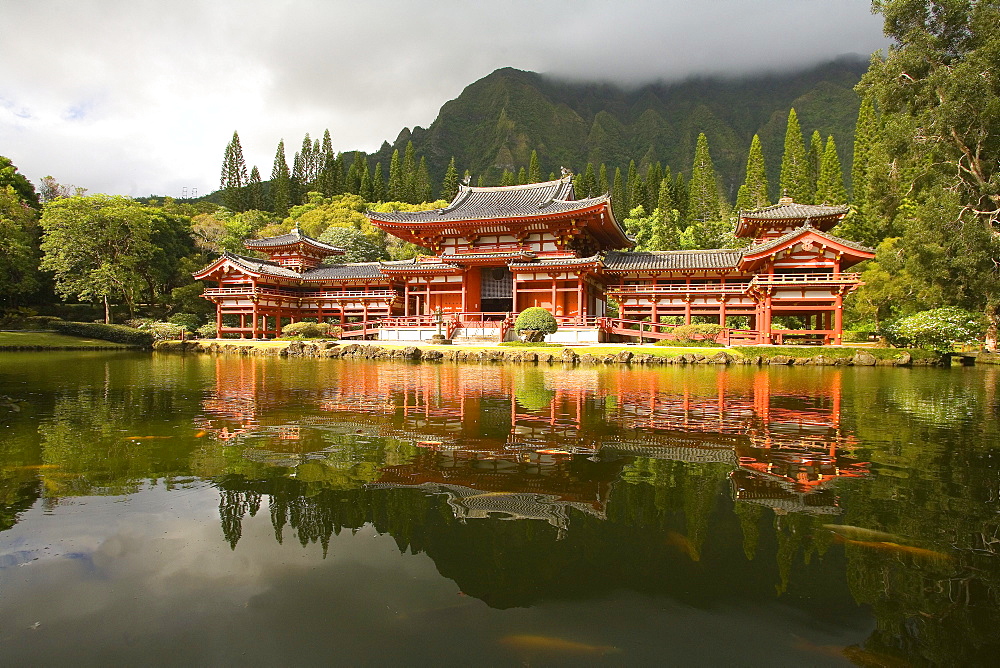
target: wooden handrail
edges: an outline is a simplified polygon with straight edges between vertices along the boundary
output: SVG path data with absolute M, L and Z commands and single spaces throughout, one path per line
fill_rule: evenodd
M 860 281 L 860 273 L 834 273 L 829 273 L 778 274 L 761 274 L 753 277 L 750 284 L 775 284 L 798 283 L 848 283 Z

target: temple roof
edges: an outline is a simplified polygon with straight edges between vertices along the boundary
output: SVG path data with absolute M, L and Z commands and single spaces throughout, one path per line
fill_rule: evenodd
M 601 264 L 601 258 L 598 254 L 592 256 L 579 258 L 570 257 L 543 258 L 536 261 L 528 262 L 513 262 L 508 265 L 511 269 L 528 269 L 567 266 Z
M 745 256 L 754 256 L 771 251 L 806 233 L 810 232 L 826 240 L 857 251 L 861 253 L 874 255 L 875 250 L 859 243 L 842 238 L 826 233 L 807 222 L 802 226 L 790 231 L 779 237 L 770 240 L 764 243 L 751 246 L 744 251 Z
M 711 250 L 650 251 L 640 252 L 608 252 L 604 259 L 605 270 L 611 272 L 706 269 L 735 269 L 744 252 L 738 249 L 713 249 Z
M 384 275 L 381 271 L 381 262 L 364 262 L 362 263 L 350 263 L 331 265 L 322 265 L 306 271 L 300 277 L 305 281 L 340 279 L 385 279 Z
M 515 186 L 475 187 L 460 185 L 458 194 L 448 206 L 440 209 L 418 212 L 366 213 L 371 219 L 390 222 L 427 223 L 529 217 L 567 213 L 590 207 L 608 201 L 608 196 L 576 200 L 571 179 L 568 177 L 554 181 Z
M 781 199 L 778 204 L 747 212 L 740 212 L 739 219 L 735 232 L 737 237 L 755 236 L 762 227 L 767 227 L 768 222 L 785 223 L 796 221 L 812 222 L 813 226 L 825 230 L 832 228 L 850 211 L 846 205 L 833 206 L 827 205 L 813 205 L 797 203 L 786 197 Z
M 301 277 L 299 273 L 288 268 L 280 266 L 273 262 L 266 260 L 224 252 L 219 259 L 227 259 L 234 264 L 251 273 L 264 274 L 297 280 Z
M 279 247 L 302 244 L 311 248 L 324 254 L 342 254 L 344 250 L 317 240 L 305 235 L 296 227 L 292 232 L 282 235 L 260 239 L 246 240 L 243 244 L 249 249 L 257 250 L 260 249 L 271 249 Z

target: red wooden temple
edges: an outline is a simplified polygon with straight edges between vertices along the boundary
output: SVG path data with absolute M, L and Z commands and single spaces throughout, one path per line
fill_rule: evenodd
M 266 259 L 226 253 L 194 276 L 218 284 L 203 294 L 217 305 L 217 336 L 276 337 L 284 324 L 308 318 L 345 325 L 345 336 L 374 336 L 387 340 L 423 340 L 440 331 L 450 337 L 479 337 L 504 340 L 518 312 L 536 306 L 548 309 L 561 322 L 553 341 L 587 341 L 671 338 L 675 325 L 711 321 L 725 327 L 718 340 L 727 343 L 782 343 L 791 338 L 837 344 L 841 343 L 843 298 L 860 285 L 859 275 L 845 270 L 875 255 L 872 250 L 828 233 L 848 211 L 847 206 L 801 205 L 786 198 L 774 206 L 740 214 L 735 236 L 750 241 L 746 248 L 650 252 L 628 251 L 633 244 L 613 214 L 609 196 L 576 200 L 570 174 L 556 181 L 498 188 L 463 186 L 448 207 L 424 212 L 367 213 L 373 225 L 434 253 L 406 261 L 337 264 L 326 261 L 344 251 L 295 232 L 246 242 L 247 249 L 268 255 Z M 796 316 L 803 328 L 778 327 L 775 316 Z M 618 303 L 618 316 L 608 317 L 608 299 Z

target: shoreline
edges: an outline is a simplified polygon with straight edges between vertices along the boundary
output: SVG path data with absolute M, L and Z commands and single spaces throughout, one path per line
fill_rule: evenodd
M 437 362 L 594 365 L 599 364 L 633 364 L 656 365 L 687 364 L 804 366 L 850 366 L 943 367 L 950 366 L 950 358 L 946 355 L 930 357 L 916 357 L 908 351 L 900 350 L 890 357 L 882 353 L 877 356 L 863 348 L 846 348 L 854 352 L 852 356 L 819 354 L 810 356 L 774 355 L 747 355 L 730 348 L 695 348 L 686 353 L 683 347 L 660 348 L 621 345 L 618 352 L 608 351 L 609 345 L 581 346 L 557 348 L 505 348 L 499 347 L 402 344 L 387 346 L 376 343 L 345 343 L 338 341 L 266 341 L 199 340 L 195 341 L 162 341 L 154 344 L 154 351 L 180 353 L 199 353 L 269 357 L 304 357 L 334 359 L 402 360 Z

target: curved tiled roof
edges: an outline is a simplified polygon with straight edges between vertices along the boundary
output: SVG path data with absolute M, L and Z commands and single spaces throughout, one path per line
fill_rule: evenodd
M 708 269 L 734 269 L 742 257 L 743 251 L 739 249 L 714 249 L 710 250 L 622 252 L 608 252 L 604 259 L 605 270 L 613 272 L 662 270 Z
M 748 256 L 754 256 L 768 252 L 783 245 L 807 232 L 811 232 L 824 239 L 864 253 L 874 254 L 875 250 L 859 243 L 831 235 L 814 227 L 808 223 L 787 233 L 764 243 L 752 246 L 743 252 Z
M 833 216 L 845 215 L 850 209 L 845 205 L 838 206 L 820 205 L 810 205 L 791 202 L 785 202 L 752 211 L 739 213 L 741 218 L 753 220 L 776 220 L 822 218 Z
M 416 258 L 408 260 L 394 261 L 384 261 L 379 263 L 382 270 L 391 272 L 398 271 L 404 271 L 410 273 L 430 272 L 443 270 L 452 271 L 458 271 L 462 269 L 457 265 L 443 262 L 418 262 Z
M 286 278 L 299 279 L 301 275 L 290 269 L 278 265 L 270 261 L 224 252 L 221 257 L 229 260 L 243 269 L 254 273 L 271 275 Z
M 369 211 L 365 214 L 373 220 L 398 223 L 439 223 L 453 221 L 486 220 L 500 218 L 516 218 L 567 213 L 591 207 L 609 201 L 608 196 L 576 200 L 571 179 L 567 177 L 560 180 L 516 186 L 482 187 L 460 186 L 459 193 L 447 207 L 428 211 L 380 213 Z
M 301 278 L 305 281 L 340 279 L 375 279 L 386 278 L 381 271 L 381 262 L 365 262 L 361 263 L 350 263 L 331 265 L 321 265 L 303 273 Z
M 587 265 L 601 262 L 601 258 L 598 254 L 593 256 L 578 258 L 569 257 L 561 258 L 544 258 L 531 262 L 513 262 L 508 265 L 511 269 L 527 269 L 551 267 L 581 265 Z
M 325 243 L 304 235 L 296 228 L 290 233 L 278 236 L 259 239 L 247 240 L 243 243 L 247 248 L 254 249 L 258 249 L 271 248 L 296 244 L 303 243 L 316 249 L 330 253 L 343 253 L 343 249 Z

